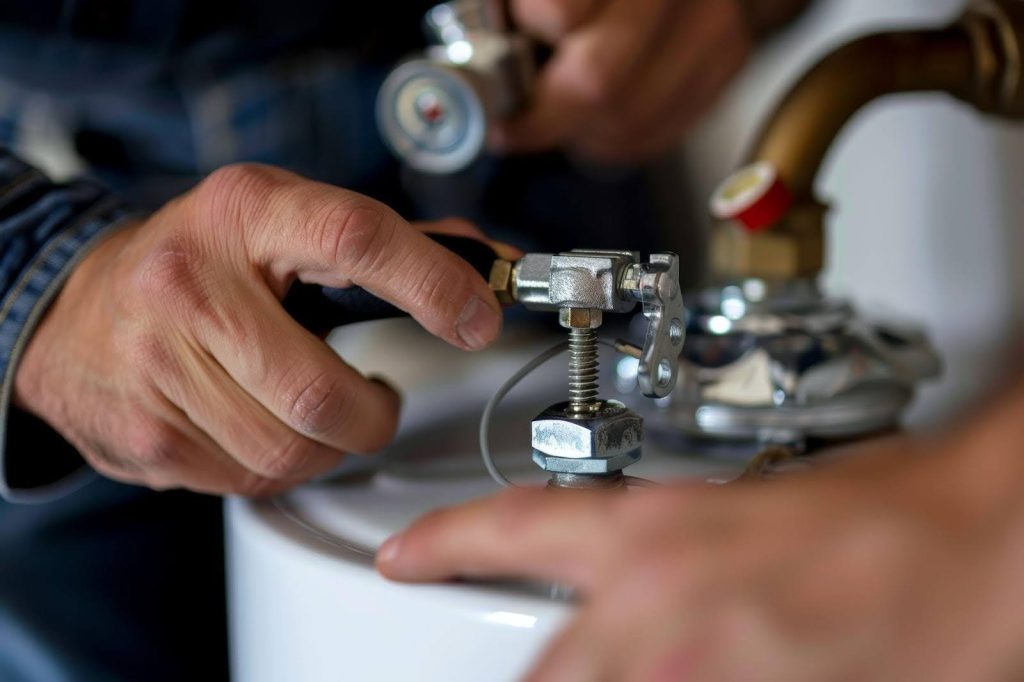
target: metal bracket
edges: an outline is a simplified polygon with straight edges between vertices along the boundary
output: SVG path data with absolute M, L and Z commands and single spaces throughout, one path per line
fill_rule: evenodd
M 650 263 L 634 265 L 626 274 L 622 286 L 640 300 L 643 306 L 643 313 L 649 321 L 644 345 L 639 358 L 638 379 L 639 387 L 646 397 L 665 398 L 675 389 L 678 372 L 678 358 L 682 351 L 685 338 L 685 310 L 679 283 L 679 260 L 676 254 L 652 254 Z

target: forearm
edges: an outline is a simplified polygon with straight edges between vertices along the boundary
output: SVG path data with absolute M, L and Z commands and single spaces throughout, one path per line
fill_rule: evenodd
M 768 35 L 781 28 L 799 16 L 811 4 L 811 0 L 740 0 L 755 35 L 760 36 Z

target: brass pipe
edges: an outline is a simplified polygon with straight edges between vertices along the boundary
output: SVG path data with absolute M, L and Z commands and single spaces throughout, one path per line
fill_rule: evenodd
M 867 104 L 885 95 L 926 91 L 948 91 L 960 97 L 970 91 L 974 78 L 974 60 L 971 48 L 961 27 L 938 31 L 885 33 L 861 38 L 832 53 L 809 72 L 782 102 L 761 135 L 752 159 L 772 162 L 797 200 L 812 197 L 813 184 L 835 138 L 853 116 Z
M 954 25 L 936 30 L 887 32 L 863 37 L 837 49 L 812 68 L 788 93 L 769 120 L 751 154 L 751 161 L 771 162 L 794 199 L 791 208 L 770 231 L 750 234 L 730 224 L 718 225 L 712 244 L 712 268 L 719 279 L 751 278 L 782 279 L 816 276 L 824 266 L 825 241 L 822 228 L 828 208 L 815 197 L 814 183 L 834 141 L 846 124 L 869 103 L 890 95 L 919 92 L 945 92 L 987 113 L 1017 118 L 1024 117 L 1024 0 L 977 0 Z

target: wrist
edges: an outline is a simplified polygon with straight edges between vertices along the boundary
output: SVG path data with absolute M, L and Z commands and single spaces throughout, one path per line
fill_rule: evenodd
M 108 312 L 109 292 L 103 290 L 103 273 L 112 271 L 115 267 L 116 257 L 132 234 L 137 223 L 133 222 L 116 229 L 101 239 L 75 267 L 32 333 L 15 369 L 11 399 L 14 406 L 44 421 L 60 431 L 61 423 L 62 387 L 72 380 L 77 368 L 66 363 L 61 347 L 68 344 L 93 344 L 96 340 L 88 334 L 89 328 L 96 329 L 111 324 Z

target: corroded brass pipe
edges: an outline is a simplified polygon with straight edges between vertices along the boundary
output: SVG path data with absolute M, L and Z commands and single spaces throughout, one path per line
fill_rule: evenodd
M 720 279 L 751 278 L 782 279 L 817 276 L 824 264 L 823 224 L 827 209 L 815 196 L 814 185 L 820 169 L 837 135 L 862 108 L 879 98 L 900 93 L 943 91 L 988 113 L 1018 118 L 1024 117 L 1024 0 L 977 0 L 955 24 L 944 29 L 882 33 L 861 38 L 838 49 L 814 66 L 790 91 L 769 120 L 751 154 L 751 160 L 772 163 L 794 200 L 788 212 L 767 232 L 749 234 L 729 223 L 717 227 L 712 247 L 712 267 Z

